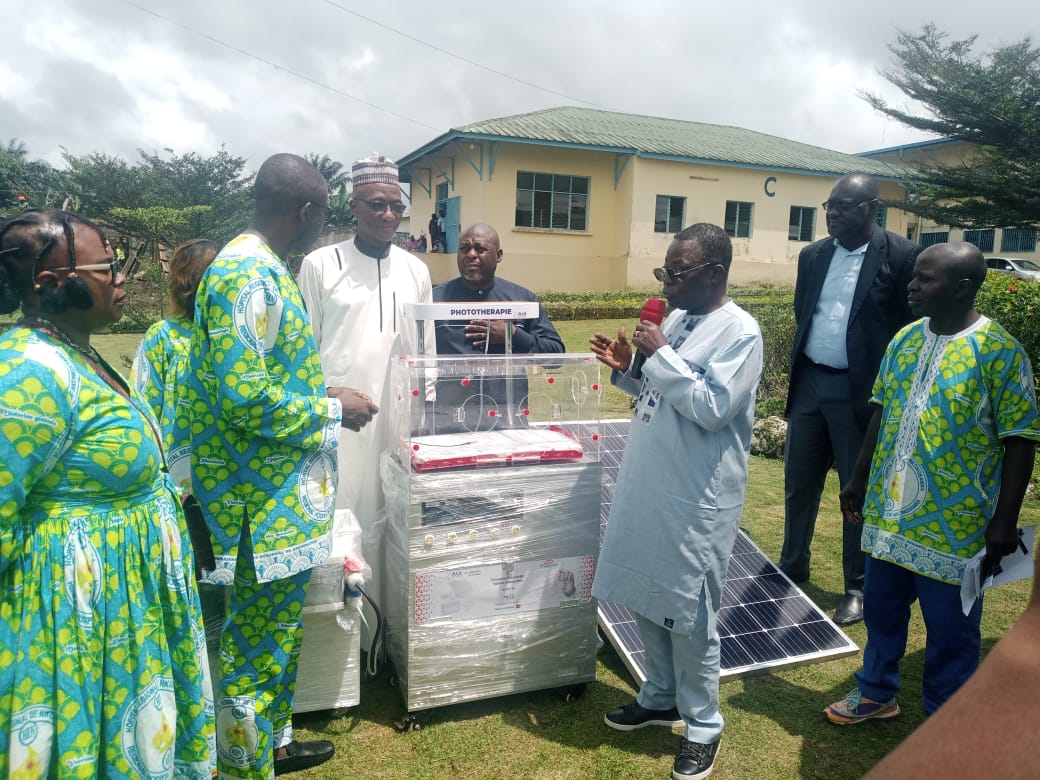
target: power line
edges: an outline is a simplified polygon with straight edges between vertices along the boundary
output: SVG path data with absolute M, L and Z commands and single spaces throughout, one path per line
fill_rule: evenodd
M 544 87 L 487 66 L 481 63 L 471 60 L 392 27 L 339 4 L 333 0 L 323 0 L 329 5 L 388 31 L 462 62 L 499 76 L 538 90 L 546 92 L 568 100 L 582 103 L 599 108 L 606 108 L 598 104 Z
M 121 0 L 126 4 L 155 17 L 167 23 L 182 29 L 242 55 L 258 61 L 264 64 L 295 77 L 306 81 L 340 96 L 353 100 L 380 111 L 441 134 L 445 130 L 427 124 L 419 120 L 378 105 L 338 89 L 318 80 L 271 61 L 246 50 L 225 42 L 206 33 L 162 15 L 131 0 Z

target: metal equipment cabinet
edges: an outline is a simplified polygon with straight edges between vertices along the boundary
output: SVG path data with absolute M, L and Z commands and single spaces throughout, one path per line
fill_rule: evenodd
M 591 591 L 599 545 L 601 482 L 598 435 L 599 371 L 594 357 L 584 355 L 401 358 L 390 370 L 396 399 L 392 448 L 383 455 L 381 465 L 386 504 L 384 591 L 388 650 L 409 712 L 523 691 L 551 688 L 577 690 L 595 677 L 597 614 Z M 508 404 L 499 396 L 475 397 L 494 383 L 517 382 Z M 471 392 L 443 393 L 447 382 Z M 460 408 L 477 405 L 479 416 Z

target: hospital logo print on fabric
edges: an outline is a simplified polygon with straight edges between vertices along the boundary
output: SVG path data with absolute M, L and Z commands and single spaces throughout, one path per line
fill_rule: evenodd
M 233 313 L 235 330 L 240 340 L 257 353 L 263 355 L 268 352 L 276 337 L 282 302 L 277 290 L 269 286 L 264 279 L 252 279 L 243 286 L 234 304 Z
M 332 455 L 326 452 L 320 452 L 308 456 L 301 465 L 301 478 L 299 484 L 299 496 L 303 509 L 309 518 L 319 520 L 327 518 L 332 511 L 335 498 L 337 465 Z
M 252 700 L 247 697 L 224 697 L 219 700 L 216 710 L 216 724 L 218 751 L 220 758 L 232 767 L 242 768 L 249 767 L 255 760 L 259 738 L 255 720 L 255 712 Z
M 173 766 L 177 708 L 172 678 L 161 676 L 153 679 L 145 689 L 129 705 L 121 727 L 122 752 L 137 777 L 158 779 L 169 777 Z
M 56 714 L 54 708 L 40 705 L 28 707 L 13 714 L 10 725 L 11 737 L 9 757 L 10 777 L 42 778 L 48 776 L 48 768 L 51 755 Z

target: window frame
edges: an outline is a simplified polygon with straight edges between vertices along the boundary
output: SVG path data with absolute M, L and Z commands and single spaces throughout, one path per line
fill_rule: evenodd
M 965 229 L 963 233 L 963 240 L 975 246 L 983 253 L 990 253 L 994 251 L 996 230 L 992 229 Z
M 662 195 L 658 194 L 655 199 L 654 222 L 654 233 L 670 234 L 674 235 L 683 229 L 685 217 L 686 197 L 680 196 Z M 663 226 L 658 218 L 663 200 L 666 204 L 666 212 Z M 679 206 L 677 226 L 673 226 L 674 215 L 673 207 L 677 202 Z
M 754 202 L 726 200 L 723 223 L 725 232 L 732 238 L 749 238 L 753 235 Z M 735 207 L 735 212 L 731 228 L 731 222 L 729 214 L 731 206 Z M 747 214 L 745 219 L 742 219 L 742 207 L 746 207 Z M 746 234 L 741 233 L 742 224 L 746 226 Z
M 940 243 L 947 243 L 949 240 L 949 230 L 944 231 L 927 231 L 920 234 L 918 242 L 923 249 Z
M 789 214 L 788 235 L 788 240 L 809 243 L 815 240 L 816 218 L 816 207 L 806 206 L 791 205 Z M 804 221 L 805 212 L 809 212 L 810 219 L 808 229 L 809 238 L 802 238 L 805 226 Z M 792 237 L 792 228 L 796 226 L 794 219 L 796 210 L 798 210 L 798 220 L 797 224 L 798 230 L 797 236 Z
M 589 204 L 591 192 L 591 177 L 571 174 L 551 173 L 523 170 L 517 170 L 515 194 L 514 227 L 518 229 L 578 233 L 589 233 Z M 521 213 L 531 215 L 526 224 L 521 222 Z M 522 177 L 530 177 L 530 186 L 522 186 Z M 557 219 L 565 214 L 565 224 L 560 224 Z M 539 219 L 535 216 L 542 212 L 548 212 Z M 556 184 L 562 185 L 566 179 L 566 189 Z M 520 203 L 525 196 L 527 204 Z M 528 206 L 521 212 L 521 205 Z
M 1032 252 L 1036 250 L 1037 242 L 1037 229 L 1034 227 L 1022 227 L 1020 228 L 1003 228 L 1001 232 L 1001 239 L 1000 252 Z

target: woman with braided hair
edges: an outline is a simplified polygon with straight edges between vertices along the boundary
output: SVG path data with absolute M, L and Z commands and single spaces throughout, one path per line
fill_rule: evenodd
M 100 229 L 80 216 L 56 210 L 28 210 L 0 224 L 0 313 L 11 313 L 20 305 L 24 318 L 0 337 L 0 776 L 45 778 L 211 778 L 215 764 L 212 696 L 205 669 L 205 643 L 190 546 L 186 543 L 184 518 L 163 461 L 160 432 L 147 404 L 90 345 L 91 334 L 119 320 L 126 302 L 125 279 Z

